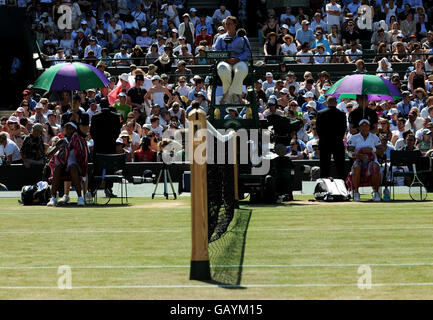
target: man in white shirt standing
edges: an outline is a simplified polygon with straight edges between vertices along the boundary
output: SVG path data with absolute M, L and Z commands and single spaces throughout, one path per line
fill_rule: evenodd
M 331 2 L 326 5 L 327 21 L 327 27 L 328 33 L 331 33 L 331 28 L 333 24 L 338 25 L 340 30 L 340 20 L 342 12 L 341 6 L 335 2 L 337 1 L 335 0 L 331 0 Z

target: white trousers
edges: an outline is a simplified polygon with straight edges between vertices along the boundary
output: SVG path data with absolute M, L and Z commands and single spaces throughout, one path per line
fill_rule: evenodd
M 233 65 L 223 61 L 218 64 L 217 68 L 217 72 L 222 82 L 223 91 L 223 95 L 229 95 L 229 96 L 233 94 L 238 95 L 242 95 L 242 89 L 243 81 L 248 74 L 248 67 L 245 62 L 241 61 Z M 232 79 L 232 69 L 234 71 L 234 75 Z

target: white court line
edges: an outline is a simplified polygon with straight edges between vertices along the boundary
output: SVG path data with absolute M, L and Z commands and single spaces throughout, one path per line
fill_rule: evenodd
M 270 264 L 244 265 L 240 266 L 243 268 L 300 268 L 333 267 L 337 268 L 350 267 L 358 267 L 361 265 L 366 265 L 376 267 L 403 267 L 426 266 L 433 266 L 433 262 L 419 263 L 366 263 L 362 263 L 354 264 L 355 263 L 349 264 L 286 264 L 288 265 Z M 183 269 L 190 268 L 190 265 L 141 265 L 131 266 L 126 265 L 122 266 L 69 266 L 73 269 Z M 59 266 L 0 266 L 0 270 L 21 270 L 54 269 L 58 269 Z M 239 268 L 239 265 L 216 265 L 212 268 Z
M 66 289 L 61 291 L 87 289 L 162 289 L 185 288 L 216 288 L 220 287 L 225 288 L 260 288 L 283 287 L 357 287 L 358 283 L 348 284 L 350 283 L 342 284 L 292 284 L 289 283 L 285 284 L 252 284 L 230 285 L 211 285 L 213 284 L 205 285 L 121 285 L 117 286 L 113 285 L 105 286 L 74 286 L 70 289 Z M 371 284 L 372 287 L 381 287 L 412 286 L 433 286 L 433 282 L 418 283 L 383 283 Z M 41 289 L 48 289 L 61 290 L 56 286 L 0 286 L 0 290 L 18 290 Z
M 375 227 L 346 227 L 324 228 L 307 227 L 279 228 L 255 228 L 247 229 L 247 233 L 249 232 L 270 231 L 268 232 L 285 231 L 334 231 L 365 230 L 363 231 L 372 230 L 433 230 L 433 226 L 379 226 Z M 0 232 L 0 235 L 21 234 L 87 234 L 110 233 L 175 233 L 190 232 L 190 229 L 164 229 L 160 230 L 67 230 L 45 231 L 6 231 Z M 236 232 L 236 230 L 231 230 L 231 232 Z

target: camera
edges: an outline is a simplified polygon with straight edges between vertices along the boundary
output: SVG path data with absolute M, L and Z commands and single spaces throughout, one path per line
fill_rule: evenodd
M 152 171 L 150 170 L 145 170 L 142 176 L 133 176 L 132 179 L 132 183 L 134 184 L 151 183 L 155 184 L 156 182 L 156 176 L 152 174 Z

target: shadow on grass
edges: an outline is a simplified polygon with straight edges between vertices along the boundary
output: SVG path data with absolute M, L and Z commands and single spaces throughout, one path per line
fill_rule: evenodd
M 310 201 L 312 203 L 316 202 L 312 200 L 304 200 L 304 201 L 300 200 L 293 200 L 293 201 L 276 204 L 277 203 L 272 204 L 256 203 L 243 202 L 239 203 L 248 207 L 255 207 L 259 208 L 264 207 L 264 208 L 269 207 L 282 207 L 301 206 L 308 206 L 309 204 L 310 203 L 305 203 L 305 201 Z
M 237 290 L 242 289 L 242 290 L 247 289 L 247 288 L 239 284 L 233 284 L 225 283 L 218 281 L 214 280 L 211 280 L 207 281 L 201 281 L 204 283 L 213 285 L 217 286 L 221 288 L 228 289 L 233 289 Z

